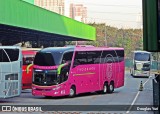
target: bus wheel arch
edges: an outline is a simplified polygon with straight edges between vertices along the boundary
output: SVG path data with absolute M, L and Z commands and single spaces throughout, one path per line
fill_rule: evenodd
M 114 81 L 111 81 L 108 87 L 108 93 L 113 93 L 114 89 Z
M 75 97 L 76 93 L 76 87 L 77 86 L 73 85 L 70 87 L 69 94 L 70 99 L 71 98 Z

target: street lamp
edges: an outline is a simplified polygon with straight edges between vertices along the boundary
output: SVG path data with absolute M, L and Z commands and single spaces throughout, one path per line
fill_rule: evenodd
M 106 29 L 106 25 L 104 23 L 104 28 L 105 26 L 104 31 L 104 37 L 105 45 L 107 48 L 107 41 L 106 37 L 107 39 Z

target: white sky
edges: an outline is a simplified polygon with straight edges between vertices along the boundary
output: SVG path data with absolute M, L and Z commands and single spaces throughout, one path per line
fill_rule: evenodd
M 100 22 L 104 23 L 105 21 L 106 25 L 109 25 L 114 26 L 120 28 L 137 28 L 138 24 L 137 22 L 138 14 L 142 14 L 142 0 L 70 0 L 70 2 L 77 3 L 75 4 L 80 3 L 84 4 L 85 7 L 86 5 L 88 12 L 88 19 L 86 19 L 90 22 Z

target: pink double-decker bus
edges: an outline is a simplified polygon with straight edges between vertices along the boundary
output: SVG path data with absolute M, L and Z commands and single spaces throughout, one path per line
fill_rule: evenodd
M 32 90 L 32 94 L 36 96 L 64 96 L 66 95 L 70 97 L 73 97 L 78 94 L 88 92 L 97 92 L 105 94 L 106 93 L 112 93 L 116 87 L 117 88 L 122 87 L 124 84 L 124 71 L 125 67 L 124 62 L 124 49 L 122 48 L 99 47 L 87 46 L 78 46 L 72 47 L 74 46 L 70 47 L 59 47 L 47 48 L 43 49 L 36 54 L 34 61 L 33 79 Z

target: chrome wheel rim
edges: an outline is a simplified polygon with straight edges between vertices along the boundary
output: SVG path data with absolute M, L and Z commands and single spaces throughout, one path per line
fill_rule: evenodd
M 73 96 L 74 95 L 74 91 L 71 87 L 70 92 L 70 96 Z
M 107 86 L 105 84 L 104 87 L 103 92 L 106 93 L 107 91 Z
M 111 83 L 110 88 L 110 90 L 113 91 L 113 87 Z

